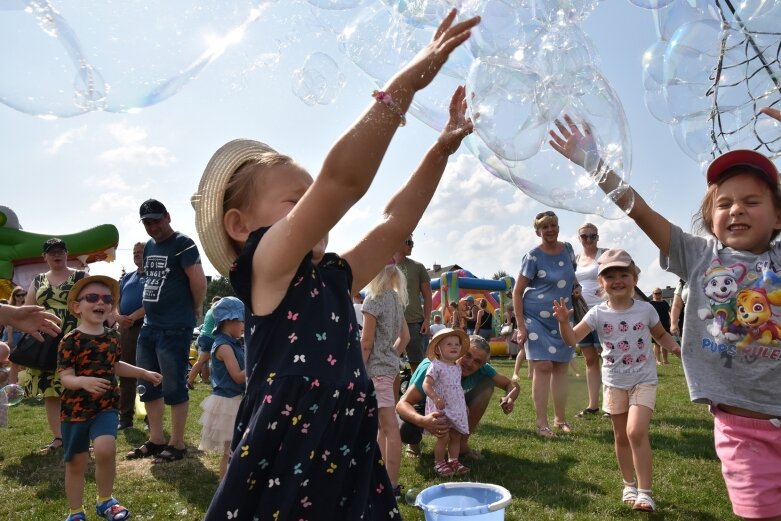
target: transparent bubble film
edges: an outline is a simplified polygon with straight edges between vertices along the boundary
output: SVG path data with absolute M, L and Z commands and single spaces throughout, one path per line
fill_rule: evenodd
M 24 113 L 49 119 L 72 117 L 96 111 L 133 112 L 158 104 L 183 90 L 217 59 L 227 63 L 223 79 L 233 89 L 254 89 L 259 82 L 275 75 L 275 88 L 288 88 L 302 103 L 314 107 L 338 103 L 356 103 L 342 93 L 350 74 L 365 74 L 379 89 L 431 40 L 441 19 L 452 7 L 459 10 L 459 19 L 479 15 L 483 19 L 468 42 L 455 51 L 432 84 L 415 96 L 408 114 L 438 132 L 447 121 L 449 97 L 457 85 L 466 85 L 469 112 L 476 128 L 463 147 L 480 161 L 488 172 L 543 203 L 558 208 L 619 219 L 631 206 L 631 138 L 621 102 L 600 70 L 599 54 L 581 24 L 597 11 L 610 9 L 610 3 L 596 0 L 238 0 L 102 1 L 9 0 L 0 6 L 0 44 L 6 51 L 0 63 L 0 103 Z M 642 84 L 647 111 L 669 127 L 678 146 L 699 165 L 732 148 L 753 148 L 773 157 L 781 155 L 781 124 L 759 113 L 761 106 L 781 107 L 781 0 L 627 0 L 648 12 L 649 23 L 655 23 L 657 38 L 642 56 Z M 566 116 L 589 140 L 574 148 L 583 165 L 575 164 L 551 147 L 552 133 L 559 133 Z

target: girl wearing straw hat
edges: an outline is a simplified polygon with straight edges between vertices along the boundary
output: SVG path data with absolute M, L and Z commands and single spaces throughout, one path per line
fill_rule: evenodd
M 465 355 L 469 347 L 469 338 L 464 331 L 447 328 L 433 335 L 427 350 L 427 356 L 431 361 L 423 385 L 423 390 L 427 397 L 425 414 L 430 414 L 435 411 L 443 412 L 448 421 L 449 429 L 447 434 L 437 438 L 434 449 L 435 469 L 438 475 L 445 477 L 455 474 L 465 474 L 470 470 L 458 460 L 461 443 L 461 435 L 469 435 L 467 406 L 461 384 L 461 367 L 455 362 Z
M 343 520 L 392 519 L 400 514 L 377 444 L 377 400 L 362 359 L 358 327 L 351 297 L 380 271 L 400 243 L 412 233 L 434 193 L 449 158 L 473 127 L 466 115 L 465 89 L 458 86 L 451 100 L 449 121 L 414 173 L 387 204 L 382 221 L 343 256 L 325 252 L 329 232 L 368 190 L 396 129 L 401 125 L 414 93 L 430 83 L 453 50 L 468 38 L 479 17 L 456 23 L 453 9 L 436 30 L 433 41 L 385 85 L 355 124 L 345 132 L 329 152 L 315 181 L 301 166 L 262 143 L 239 139 L 222 146 L 209 161 L 193 200 L 199 237 L 210 262 L 224 275 L 229 275 L 234 290 L 247 308 L 245 325 L 247 390 L 239 409 L 228 468 L 205 517 L 207 521 L 230 518 L 234 521 L 257 519 L 310 519 L 317 516 Z

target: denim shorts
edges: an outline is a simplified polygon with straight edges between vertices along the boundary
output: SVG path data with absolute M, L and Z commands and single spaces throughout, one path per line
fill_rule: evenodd
M 145 386 L 145 392 L 139 397 L 142 402 L 154 401 L 162 397 L 166 405 L 175 405 L 189 401 L 189 396 L 186 379 L 189 366 L 189 353 L 192 334 L 191 328 L 181 328 L 165 330 L 144 325 L 139 334 L 136 357 L 137 365 L 147 370 L 160 373 L 163 377 L 162 384 L 158 386 L 139 378 L 137 384 Z
M 64 461 L 69 462 L 76 454 L 88 452 L 90 444 L 93 440 L 100 436 L 107 435 L 116 439 L 119 414 L 115 408 L 99 412 L 94 418 L 84 422 L 61 422 L 64 452 Z
M 596 331 L 593 330 L 581 340 L 576 344 L 581 348 L 587 348 L 600 347 L 600 341 L 598 335 Z

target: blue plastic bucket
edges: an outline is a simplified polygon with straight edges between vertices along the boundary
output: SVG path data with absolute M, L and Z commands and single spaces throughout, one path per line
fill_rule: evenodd
M 503 521 L 506 506 L 511 503 L 511 495 L 508 490 L 498 485 L 482 483 L 462 482 L 455 482 L 435 485 L 427 488 L 420 492 L 414 504 L 424 510 L 426 521 L 443 521 L 454 520 L 467 516 L 472 516 L 472 520 L 491 521 Z

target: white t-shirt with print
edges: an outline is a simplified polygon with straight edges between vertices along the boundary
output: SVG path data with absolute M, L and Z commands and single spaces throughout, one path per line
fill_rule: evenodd
M 658 312 L 646 302 L 636 300 L 629 309 L 619 311 L 612 309 L 604 302 L 590 309 L 583 319 L 593 331 L 597 331 L 602 349 L 602 381 L 604 385 L 621 389 L 630 389 L 639 384 L 656 384 L 658 380 L 651 340 L 650 328 L 659 322 Z

